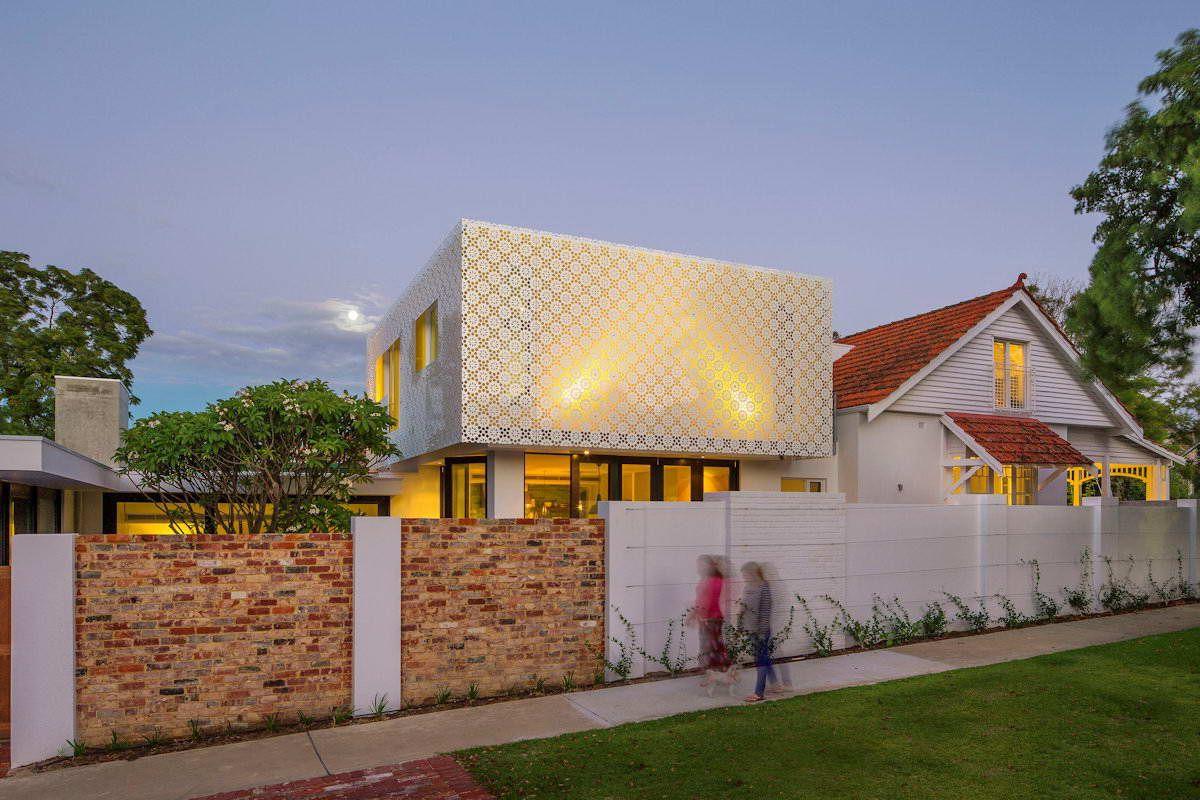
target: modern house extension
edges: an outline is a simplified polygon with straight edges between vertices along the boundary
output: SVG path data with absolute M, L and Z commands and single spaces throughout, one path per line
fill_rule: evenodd
M 592 517 L 603 499 L 698 501 L 704 492 L 743 489 L 778 490 L 791 478 L 797 488 L 824 489 L 833 456 L 831 286 L 827 279 L 464 219 L 460 222 L 372 333 L 367 346 L 367 387 L 397 418 L 395 440 L 404 457 L 392 470 L 403 486 L 392 502 L 392 514 L 417 517 Z
M 1124 476 L 1144 483 L 1146 500 L 1168 500 L 1170 464 L 1184 462 L 1178 455 L 1144 438 L 1141 426 L 1104 385 L 1081 375 L 1079 353 L 1025 287 L 1023 273 L 1013 285 L 966 301 L 840 338 L 836 345 L 842 352 L 832 367 L 836 401 L 837 487 L 853 503 L 948 503 L 965 494 L 1004 494 L 1012 505 L 1079 503 L 1085 484 L 1092 483 L 1107 497 L 1112 476 Z

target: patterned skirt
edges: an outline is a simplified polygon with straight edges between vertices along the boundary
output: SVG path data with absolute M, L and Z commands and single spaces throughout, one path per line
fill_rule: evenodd
M 698 657 L 698 662 L 701 669 L 708 670 L 725 670 L 732 664 L 722 636 L 723 619 L 718 618 L 713 619 L 703 619 L 699 621 L 700 647 Z

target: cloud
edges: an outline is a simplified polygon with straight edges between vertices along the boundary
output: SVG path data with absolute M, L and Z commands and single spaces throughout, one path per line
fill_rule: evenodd
M 145 344 L 133 366 L 138 382 L 225 386 L 267 382 L 282 378 L 322 378 L 338 389 L 363 391 L 365 336 L 378 322 L 386 300 L 380 296 L 367 294 L 348 299 L 330 298 L 321 301 L 271 300 L 260 303 L 252 313 L 233 308 L 209 314 L 208 318 L 194 327 L 154 334 Z

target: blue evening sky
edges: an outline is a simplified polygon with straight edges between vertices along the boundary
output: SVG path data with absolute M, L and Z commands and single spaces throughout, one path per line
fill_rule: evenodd
M 93 268 L 143 300 L 156 333 L 134 365 L 141 409 L 196 407 L 245 383 L 317 375 L 344 387 L 361 388 L 363 326 L 397 295 L 458 218 L 469 217 L 819 274 L 835 281 L 836 327 L 843 333 L 1005 286 L 1021 271 L 1084 278 L 1094 220 L 1075 216 L 1067 191 L 1097 163 L 1103 136 L 1176 33 L 1200 23 L 1196 2 L 703 4 L 351 3 L 6 3 L 0 4 L 0 248 L 29 252 L 34 263 Z

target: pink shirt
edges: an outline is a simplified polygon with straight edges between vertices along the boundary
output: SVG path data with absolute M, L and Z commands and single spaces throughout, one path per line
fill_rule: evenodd
M 702 579 L 697 587 L 696 600 L 696 613 L 700 619 L 723 619 L 723 613 L 721 607 L 721 599 L 723 588 L 723 578 L 716 576 L 710 576 Z

